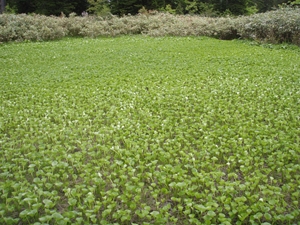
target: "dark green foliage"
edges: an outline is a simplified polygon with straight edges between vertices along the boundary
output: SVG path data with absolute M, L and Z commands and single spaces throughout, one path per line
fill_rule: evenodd
M 57 16 L 63 13 L 67 15 L 73 12 L 78 13 L 76 14 L 81 14 L 82 11 L 86 10 L 88 6 L 87 1 L 88 0 L 7 0 L 7 4 L 8 3 L 10 7 L 13 7 L 17 9 L 16 13 L 36 13 L 46 15 L 57 15 Z
M 164 9 L 168 5 L 174 6 L 177 4 L 173 1 L 159 1 L 141 0 L 111 0 L 109 4 L 111 8 L 111 12 L 114 14 L 121 15 L 125 15 L 129 14 L 133 15 L 137 14 L 139 10 L 143 7 L 149 10 L 160 10 Z
M 94 15 L 105 16 L 109 14 L 110 14 L 110 9 L 108 7 L 108 1 L 106 0 L 88 0 L 89 5 L 88 12 L 94 14 Z
M 16 9 L 16 13 L 37 13 L 47 15 L 58 15 L 62 12 L 67 15 L 72 12 L 79 14 L 83 11 L 95 6 L 95 2 L 97 6 L 96 8 L 100 6 L 106 9 L 110 9 L 113 14 L 120 15 L 125 15 L 129 14 L 133 15 L 137 14 L 142 7 L 146 8 L 148 10 L 170 11 L 170 8 L 174 10 L 177 14 L 204 14 L 210 16 L 221 15 L 225 14 L 242 15 L 247 13 L 247 7 L 252 6 L 256 7 L 259 12 L 263 12 L 278 6 L 280 4 L 289 2 L 286 0 L 209 0 L 161 0 L 163 1 L 155 0 L 154 1 L 148 0 L 121 0 L 99 1 L 75 0 L 19 0 L 6 0 L 10 8 Z M 99 13 L 99 8 L 95 10 L 90 11 Z M 105 4 L 105 7 L 100 5 Z
M 137 14 L 139 9 L 141 9 L 143 5 L 141 3 L 143 2 L 140 0 L 113 0 L 110 5 L 111 7 L 111 12 L 114 14 L 122 15 L 133 14 Z
M 214 1 L 215 8 L 218 12 L 223 13 L 227 12 L 226 11 L 231 13 L 234 15 L 241 15 L 245 14 L 248 1 L 249 0 L 233 0 L 235 1 L 229 0 L 218 0 Z

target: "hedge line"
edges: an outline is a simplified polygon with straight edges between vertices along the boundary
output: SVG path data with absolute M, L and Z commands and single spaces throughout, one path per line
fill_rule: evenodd
M 232 39 L 239 38 L 255 40 L 261 42 L 280 43 L 285 42 L 300 45 L 300 8 L 283 8 L 275 11 L 259 14 L 249 16 L 213 18 L 187 15 L 174 15 L 154 12 L 132 16 L 117 17 L 112 15 L 104 18 L 92 16 L 86 17 L 80 17 L 72 15 L 68 17 L 49 17 L 41 15 L 29 15 L 21 14 L 17 15 L 11 14 L 4 14 L 0 15 L 0 42 L 21 41 L 42 41 L 58 39 L 68 36 L 95 37 L 105 36 L 112 37 L 110 36 L 141 34 L 152 36 L 206 36 L 224 39 Z

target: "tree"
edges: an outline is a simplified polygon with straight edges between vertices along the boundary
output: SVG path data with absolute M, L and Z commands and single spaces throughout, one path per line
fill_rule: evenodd
M 138 13 L 138 10 L 142 8 L 143 6 L 142 1 L 140 0 L 111 0 L 110 3 L 111 11 L 113 14 L 122 15 L 133 14 L 133 15 Z
M 247 7 L 249 0 L 216 0 L 214 1 L 215 7 L 215 9 L 221 13 L 228 12 L 229 12 L 235 15 L 241 15 L 247 12 Z
M 88 11 L 92 13 L 100 16 L 104 16 L 109 14 L 110 13 L 109 2 L 106 0 L 88 0 L 89 6 Z
M 294 0 L 296 1 L 292 1 L 290 4 L 293 6 L 300 6 L 300 0 Z
M 185 2 L 186 8 L 185 6 L 186 11 L 190 14 L 194 14 L 199 13 L 198 2 L 199 1 L 193 0 L 192 1 L 186 0 Z
M 1 0 L 0 9 L 0 13 L 3 13 L 5 10 L 6 5 L 6 1 L 5 0 Z
M 278 5 L 283 3 L 287 3 L 290 1 L 288 0 L 251 0 L 251 2 L 252 4 L 257 6 L 259 12 L 265 12 L 271 10 L 273 8 L 278 7 Z
M 289 0 L 0 0 L 1 2 L 1 13 L 4 9 L 5 1 L 7 1 L 7 6 L 17 13 L 35 13 L 47 15 L 60 15 L 62 12 L 67 15 L 73 12 L 79 15 L 84 11 L 88 10 L 90 12 L 100 15 L 110 12 L 117 15 L 137 14 L 139 10 L 143 7 L 148 10 L 159 10 L 175 12 L 178 14 L 199 14 L 213 16 L 223 14 L 227 12 L 236 15 L 244 14 L 249 12 L 249 6 L 255 9 L 257 8 L 259 12 L 264 12 L 278 6 L 280 4 L 289 2 Z M 293 0 L 297 3 L 300 0 Z
M 88 5 L 88 4 L 87 0 L 7 0 L 7 4 L 8 3 L 10 7 L 16 8 L 16 13 L 35 13 L 47 15 L 60 15 L 62 11 L 63 13 L 68 14 L 72 12 L 79 14 L 83 11 L 87 9 Z

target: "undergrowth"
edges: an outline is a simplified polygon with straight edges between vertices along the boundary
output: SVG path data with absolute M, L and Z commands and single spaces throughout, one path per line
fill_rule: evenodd
M 104 36 L 109 37 L 140 34 L 151 36 L 204 36 L 213 37 L 221 39 L 234 39 L 239 38 L 255 40 L 260 42 L 277 43 L 290 43 L 300 45 L 300 8 L 283 8 L 275 11 L 248 16 L 238 17 L 227 17 L 215 18 L 185 15 L 175 15 L 155 12 L 140 14 L 136 16 L 127 16 L 119 17 L 111 15 L 104 18 L 95 16 L 83 17 L 79 17 L 72 15 L 69 17 L 48 17 L 40 15 L 18 15 L 8 14 L 0 15 L 0 42 L 17 41 L 26 41 L 24 40 L 37 41 L 59 39 L 63 37 L 70 36 L 92 37 L 92 38 Z

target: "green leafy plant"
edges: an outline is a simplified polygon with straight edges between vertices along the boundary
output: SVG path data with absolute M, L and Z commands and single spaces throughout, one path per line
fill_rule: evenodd
M 203 37 L 152 37 L 132 35 L 112 38 L 85 39 L 81 38 L 65 38 L 61 41 L 6 44 L 0 45 L 0 99 L 0 224 L 218 224 L 295 224 L 300 220 L 299 167 L 299 94 L 299 48 L 287 45 L 259 45 L 243 41 L 225 41 Z M 131 23 L 132 17 L 117 19 L 123 23 Z M 166 21 L 172 15 L 158 14 Z

